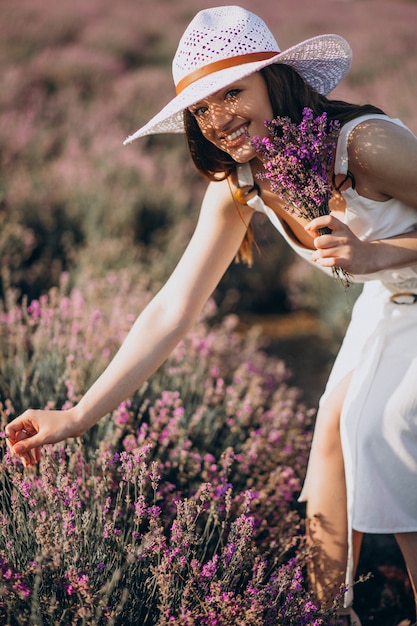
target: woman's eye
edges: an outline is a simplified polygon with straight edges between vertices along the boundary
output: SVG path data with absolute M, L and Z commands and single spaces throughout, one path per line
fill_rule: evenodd
M 190 111 L 193 116 L 197 118 L 200 117 L 201 117 L 207 112 L 208 108 L 209 107 L 200 106 L 202 107 L 199 107 Z
M 225 97 L 225 99 L 233 99 L 240 93 L 240 89 L 235 88 L 237 89 L 232 89 L 226 92 Z

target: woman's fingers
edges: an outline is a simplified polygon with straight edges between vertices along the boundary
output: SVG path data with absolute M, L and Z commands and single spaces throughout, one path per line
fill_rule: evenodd
M 75 407 L 66 411 L 52 410 L 29 409 L 9 423 L 5 428 L 8 445 L 12 452 L 22 457 L 23 461 L 28 465 L 32 465 L 40 460 L 41 447 L 46 444 L 53 444 L 68 438 L 77 437 L 82 434 L 83 430 L 79 428 L 77 419 L 75 418 L 76 414 Z
M 21 457 L 26 466 L 30 466 L 36 464 L 40 458 L 40 452 L 42 443 L 41 436 L 39 432 L 40 428 L 35 416 L 35 412 L 27 411 L 21 416 L 17 418 L 6 427 L 7 442 L 9 447 L 13 453 Z
M 340 267 L 348 271 L 352 271 L 352 265 L 353 259 L 360 258 L 359 252 L 363 244 L 352 232 L 348 226 L 330 214 L 313 219 L 307 226 L 306 229 L 314 238 L 314 245 L 316 249 L 311 256 L 312 261 L 318 263 L 324 267 Z M 320 234 L 320 230 L 324 228 L 329 228 L 332 232 L 324 234 Z
M 319 231 L 324 228 L 329 228 L 333 232 L 344 226 L 343 222 L 330 214 L 315 218 L 308 223 L 305 227 L 305 229 L 311 236 L 316 237 L 320 235 Z

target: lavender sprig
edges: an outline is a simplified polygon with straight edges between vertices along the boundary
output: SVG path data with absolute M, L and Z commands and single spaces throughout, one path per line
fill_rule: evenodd
M 265 123 L 270 135 L 264 138 L 254 137 L 252 141 L 255 148 L 262 158 L 265 171 L 257 175 L 260 178 L 269 180 L 271 190 L 283 200 L 285 209 L 309 220 L 329 213 L 329 201 L 332 190 L 330 173 L 340 125 L 338 121 L 328 120 L 326 112 L 315 118 L 311 108 L 305 107 L 300 124 L 293 123 L 289 117 L 279 116 Z M 340 267 L 333 267 L 332 274 L 340 280 L 345 287 L 350 284 L 350 275 Z M 332 231 L 327 227 L 319 230 L 319 234 L 328 234 Z

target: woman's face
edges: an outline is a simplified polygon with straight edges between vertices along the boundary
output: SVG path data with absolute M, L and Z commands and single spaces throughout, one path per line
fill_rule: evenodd
M 265 137 L 267 132 L 264 122 L 272 119 L 273 115 L 265 81 L 259 73 L 255 73 L 230 85 L 190 107 L 189 110 L 195 118 L 204 137 L 220 149 L 227 153 L 238 163 L 246 163 L 258 155 L 250 141 L 254 136 Z

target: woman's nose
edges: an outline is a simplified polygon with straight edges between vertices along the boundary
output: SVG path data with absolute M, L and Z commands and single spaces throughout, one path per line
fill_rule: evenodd
M 223 106 L 217 104 L 213 104 L 210 108 L 210 117 L 212 125 L 215 130 L 222 130 L 229 123 L 233 116 L 230 110 Z

